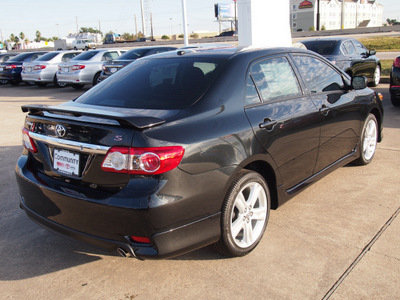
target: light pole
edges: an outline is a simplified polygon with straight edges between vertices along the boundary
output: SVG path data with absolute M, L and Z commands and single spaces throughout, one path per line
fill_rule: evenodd
M 187 31 L 187 23 L 186 6 L 186 0 L 182 0 L 182 6 L 183 20 L 184 38 L 184 42 L 185 46 L 187 46 L 189 45 Z

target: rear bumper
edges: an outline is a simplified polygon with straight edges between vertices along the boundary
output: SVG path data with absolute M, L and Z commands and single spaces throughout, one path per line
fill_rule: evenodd
M 220 236 L 220 212 L 209 214 L 203 217 L 194 218 L 190 214 L 197 213 L 195 209 L 182 209 L 182 202 L 189 201 L 184 204 L 191 208 L 190 200 L 179 199 L 176 203 L 165 203 L 165 199 L 160 198 L 165 204 L 155 207 L 148 206 L 150 197 L 156 198 L 159 193 L 157 180 L 137 183 L 141 190 L 128 189 L 129 193 L 123 191 L 103 199 L 93 199 L 85 198 L 83 193 L 58 190 L 52 184 L 48 185 L 41 176 L 36 175 L 29 170 L 27 157 L 23 154 L 17 162 L 16 171 L 16 176 L 21 198 L 20 205 L 31 219 L 52 231 L 93 245 L 111 251 L 120 248 L 138 258 L 167 258 L 180 255 L 216 242 Z M 149 236 L 151 243 L 136 243 L 129 236 Z M 147 191 L 151 190 L 151 196 Z
M 94 74 L 89 73 L 85 72 L 65 73 L 62 73 L 58 72 L 57 75 L 58 82 L 62 83 L 75 84 L 92 84 L 93 82 Z

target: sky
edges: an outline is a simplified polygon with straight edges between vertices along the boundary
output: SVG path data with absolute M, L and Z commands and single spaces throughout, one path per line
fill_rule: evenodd
M 29 40 L 33 40 L 38 29 L 42 36 L 47 38 L 55 36 L 62 38 L 69 33 L 75 33 L 77 24 L 79 28 L 84 27 L 100 28 L 103 33 L 111 31 L 121 34 L 127 32 L 136 34 L 135 16 L 138 31 L 142 31 L 142 26 L 140 0 L 44 0 L 0 0 L 0 38 L 8 39 L 11 34 L 19 35 L 22 31 Z M 182 0 L 144 0 L 144 10 L 152 14 L 154 36 L 177 34 L 183 33 Z M 214 3 L 231 3 L 231 0 L 186 0 L 188 32 L 219 32 L 219 26 L 214 15 Z M 400 5 L 399 0 L 378 0 L 384 7 L 384 21 L 388 18 L 400 20 Z M 150 36 L 150 21 L 146 26 L 146 35 Z M 222 29 L 230 29 L 230 23 L 223 23 Z M 273 2 L 278 0 L 263 0 Z

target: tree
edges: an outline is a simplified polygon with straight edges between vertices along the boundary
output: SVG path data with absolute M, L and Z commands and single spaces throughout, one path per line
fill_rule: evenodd
M 309 29 L 309 31 L 315 31 L 315 27 L 313 26 L 312 25 Z
M 91 27 L 81 27 L 79 33 L 100 33 L 101 35 L 101 32 L 97 29 L 95 29 Z
M 160 38 L 163 40 L 168 40 L 171 38 L 169 36 L 165 35 L 164 35 Z
M 35 42 L 36 40 L 36 42 L 40 42 L 42 39 L 40 31 L 37 30 L 35 34 L 36 36 Z
M 321 30 L 326 30 L 326 26 L 324 25 L 322 25 Z

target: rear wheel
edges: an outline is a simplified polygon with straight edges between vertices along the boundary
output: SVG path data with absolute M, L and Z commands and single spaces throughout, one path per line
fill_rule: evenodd
M 4 85 L 8 83 L 8 80 L 0 80 L 0 85 Z
M 268 222 L 270 207 L 270 196 L 268 187 L 264 179 L 260 174 L 250 171 L 245 171 L 240 173 L 230 188 L 227 194 L 222 208 L 221 225 L 221 237 L 219 241 L 214 244 L 215 249 L 224 255 L 232 257 L 243 256 L 249 253 L 257 246 L 263 235 Z
M 395 106 L 400 106 L 400 97 L 397 97 L 393 94 L 391 94 L 391 103 Z
M 369 164 L 372 160 L 374 156 L 376 149 L 378 138 L 378 126 L 376 118 L 373 114 L 369 114 L 364 124 L 360 142 L 360 157 L 352 163 L 356 165 L 365 165 Z
M 72 84 L 72 87 L 77 90 L 81 90 L 84 86 L 83 84 Z
M 101 82 L 101 78 L 100 77 L 101 73 L 100 72 L 98 73 L 94 76 L 93 82 L 93 86 L 94 86 Z
M 60 83 L 58 80 L 56 75 L 55 74 L 53 81 L 53 83 L 56 87 L 61 88 L 65 87 L 67 84 L 65 83 Z

